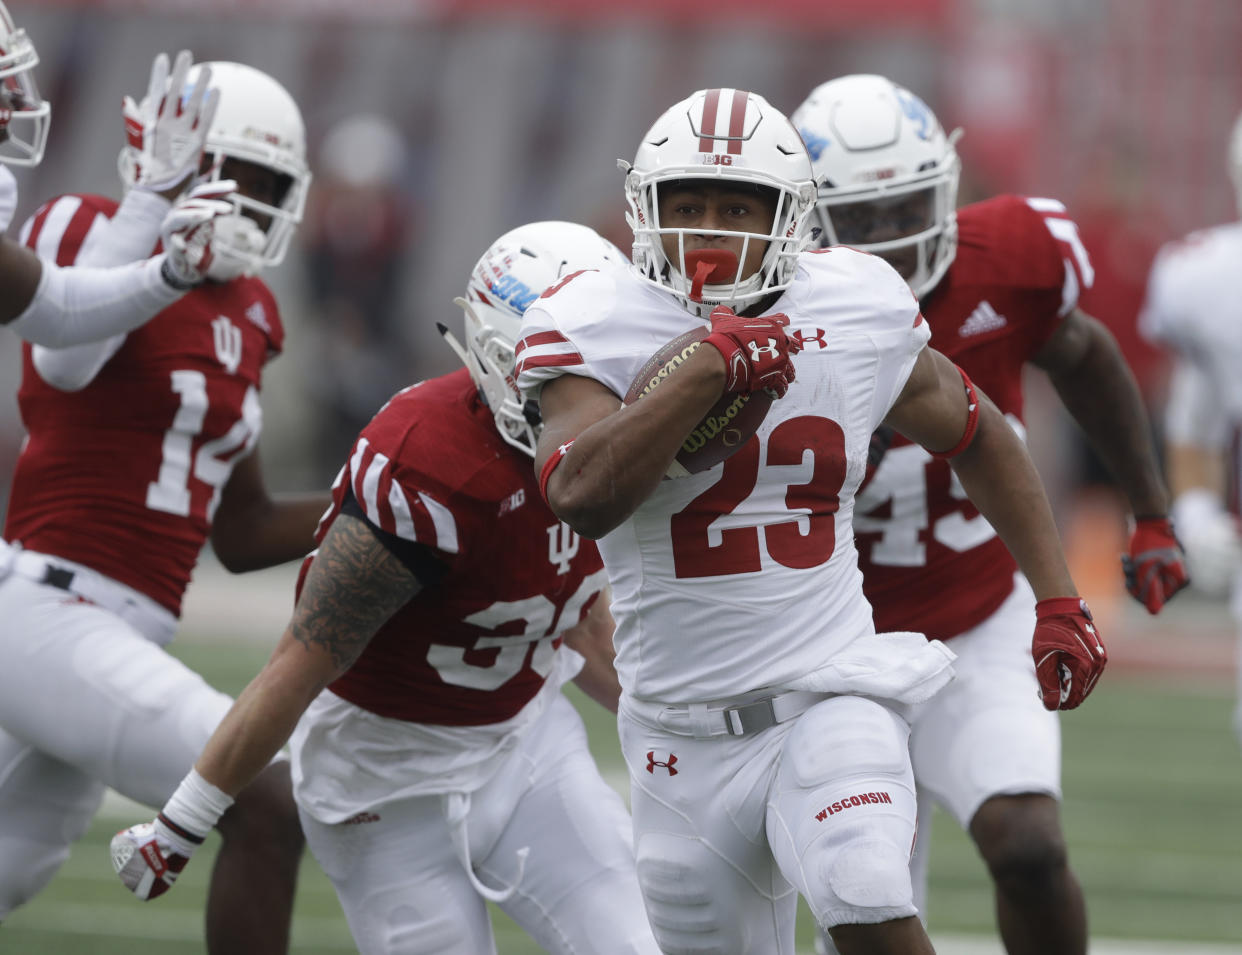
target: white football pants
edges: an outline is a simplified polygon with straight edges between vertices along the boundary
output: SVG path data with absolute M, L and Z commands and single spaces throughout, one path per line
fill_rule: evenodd
M 619 795 L 604 782 L 589 752 L 582 720 L 567 699 L 558 695 L 484 786 L 470 795 L 464 828 L 474 878 L 490 891 L 515 886 L 513 894 L 497 904 L 545 950 L 558 955 L 659 955 L 645 915 L 635 873 L 628 814 Z M 494 955 L 496 949 L 486 905 L 456 851 L 443 795 L 428 795 L 380 804 L 340 824 L 325 824 L 301 812 L 309 848 L 334 885 L 361 955 Z
M 839 696 L 821 701 L 794 719 L 750 735 L 701 737 L 675 734 L 638 719 L 623 706 L 619 722 L 623 751 L 630 769 L 638 875 L 652 924 L 663 950 L 681 955 L 793 955 L 797 894 L 804 896 L 818 924 L 875 923 L 915 915 L 908 867 L 915 828 L 914 787 L 908 752 L 908 723 L 888 706 L 863 697 Z
M 232 702 L 120 617 L 70 592 L 12 572 L 0 580 L 0 791 L 0 919 L 42 890 L 68 856 L 70 844 L 83 834 L 100 803 L 106 785 L 155 809 L 163 805 L 193 764 L 206 741 Z M 139 595 L 114 583 L 130 599 Z

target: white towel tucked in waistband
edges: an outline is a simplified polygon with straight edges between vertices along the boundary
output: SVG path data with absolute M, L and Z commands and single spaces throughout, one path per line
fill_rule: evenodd
M 920 703 L 930 698 L 954 677 L 952 662 L 956 656 L 941 640 L 929 640 L 919 632 L 886 632 L 860 638 L 838 653 L 832 662 L 819 669 L 784 684 L 791 689 L 865 696 L 907 704 Z

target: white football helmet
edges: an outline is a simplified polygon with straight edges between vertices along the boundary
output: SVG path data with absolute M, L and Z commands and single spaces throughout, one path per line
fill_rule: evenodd
M 465 296 L 453 300 L 464 310 L 465 349 L 443 325 L 439 329 L 466 366 L 492 413 L 500 435 L 509 444 L 533 457 L 541 423 L 536 402 L 524 403 L 514 381 L 515 345 L 520 336 L 523 313 L 545 290 L 567 276 L 582 270 L 623 270 L 630 264 L 617 247 L 588 227 L 565 221 L 544 221 L 524 225 L 501 236 L 479 259 L 469 279 Z
M 1230 176 L 1236 192 L 1239 213 L 1242 214 L 1242 114 L 1240 114 L 1233 127 L 1229 145 L 1228 160 Z
M 689 311 L 705 318 L 716 305 L 725 304 L 739 311 L 765 296 L 786 289 L 793 281 L 797 256 L 809 242 L 810 215 L 815 195 L 810 158 L 790 121 L 758 94 L 736 89 L 699 90 L 664 113 L 644 136 L 632 164 L 618 161 L 626 173 L 625 192 L 630 211 L 626 216 L 634 234 L 633 261 L 643 279 L 672 292 Z M 704 235 L 701 229 L 663 228 L 659 220 L 658 189 L 662 184 L 680 180 L 736 181 L 773 190 L 778 198 L 774 220 L 767 235 L 707 229 L 707 235 L 744 236 L 743 259 L 751 241 L 768 243 L 760 268 L 748 277 L 737 274 L 732 283 L 707 285 L 692 299 L 693 283 L 685 264 L 685 235 Z M 678 260 L 670 261 L 661 240 L 668 234 L 678 236 Z
M 201 66 L 211 67 L 211 87 L 219 91 L 219 103 L 203 149 L 210 166 L 202 179 L 219 180 L 224 159 L 237 159 L 270 169 L 281 177 L 283 194 L 276 206 L 236 193 L 230 199 L 238 212 L 216 219 L 214 244 L 215 257 L 207 276 L 220 282 L 256 273 L 262 268 L 278 265 L 283 260 L 293 234 L 302 217 L 311 176 L 306 159 L 306 134 L 301 112 L 290 94 L 272 77 L 246 64 L 217 61 L 191 67 L 183 95 L 192 90 Z M 136 182 L 137 152 L 127 145 L 122 150 L 117 164 L 126 188 Z M 254 219 L 268 223 L 261 227 Z
M 961 165 L 954 145 L 962 133 L 960 129 L 946 136 L 937 118 L 921 99 L 881 75 L 856 74 L 838 78 L 818 86 L 791 116 L 811 155 L 819 196 L 816 208 L 822 246 L 845 245 L 890 258 L 906 278 L 917 298 L 923 296 L 934 287 L 954 260 L 957 244 L 956 204 Z
M 50 126 L 51 105 L 40 96 L 32 71 L 39 61 L 37 51 L 23 29 L 17 28 L 4 4 L 0 1 L 0 162 L 22 166 L 36 166 L 43 158 Z

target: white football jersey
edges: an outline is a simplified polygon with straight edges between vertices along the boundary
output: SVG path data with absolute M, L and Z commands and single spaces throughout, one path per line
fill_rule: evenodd
M 852 533 L 853 495 L 864 474 L 870 436 L 896 399 L 930 333 L 904 280 L 882 260 L 844 247 L 802 254 L 795 280 L 770 310 L 790 317 L 789 334 L 802 340 L 805 348 L 794 358 L 797 378 L 785 397 L 775 402 L 755 436 L 722 464 L 687 478 L 665 480 L 628 520 L 598 542 L 613 590 L 617 674 L 626 692 L 641 699 L 680 702 L 719 700 L 756 689 L 780 687 L 831 662 L 840 650 L 873 630 L 871 609 L 863 597 Z M 543 383 L 566 372 L 592 377 L 622 397 L 648 358 L 670 340 L 703 323 L 665 293 L 629 273 L 584 272 L 552 288 L 526 312 L 518 355 L 518 386 L 536 397 Z
M 1157 257 L 1150 276 L 1145 304 L 1140 316 L 1140 330 L 1149 340 L 1169 346 L 1194 364 L 1208 380 L 1221 407 L 1235 423 L 1242 423 L 1242 296 L 1242 221 L 1197 232 L 1164 247 Z

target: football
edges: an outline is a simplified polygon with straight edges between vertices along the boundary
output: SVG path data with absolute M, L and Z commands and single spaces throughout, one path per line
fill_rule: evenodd
M 768 393 L 761 391 L 748 395 L 729 393 L 723 394 L 686 438 L 667 473 L 668 477 L 685 477 L 708 469 L 725 460 L 753 436 L 768 413 L 773 399 Z M 674 339 L 658 350 L 641 369 L 625 395 L 624 402 L 629 405 L 650 393 L 666 380 L 669 374 L 692 355 L 711 330 L 704 326 L 692 330 Z

